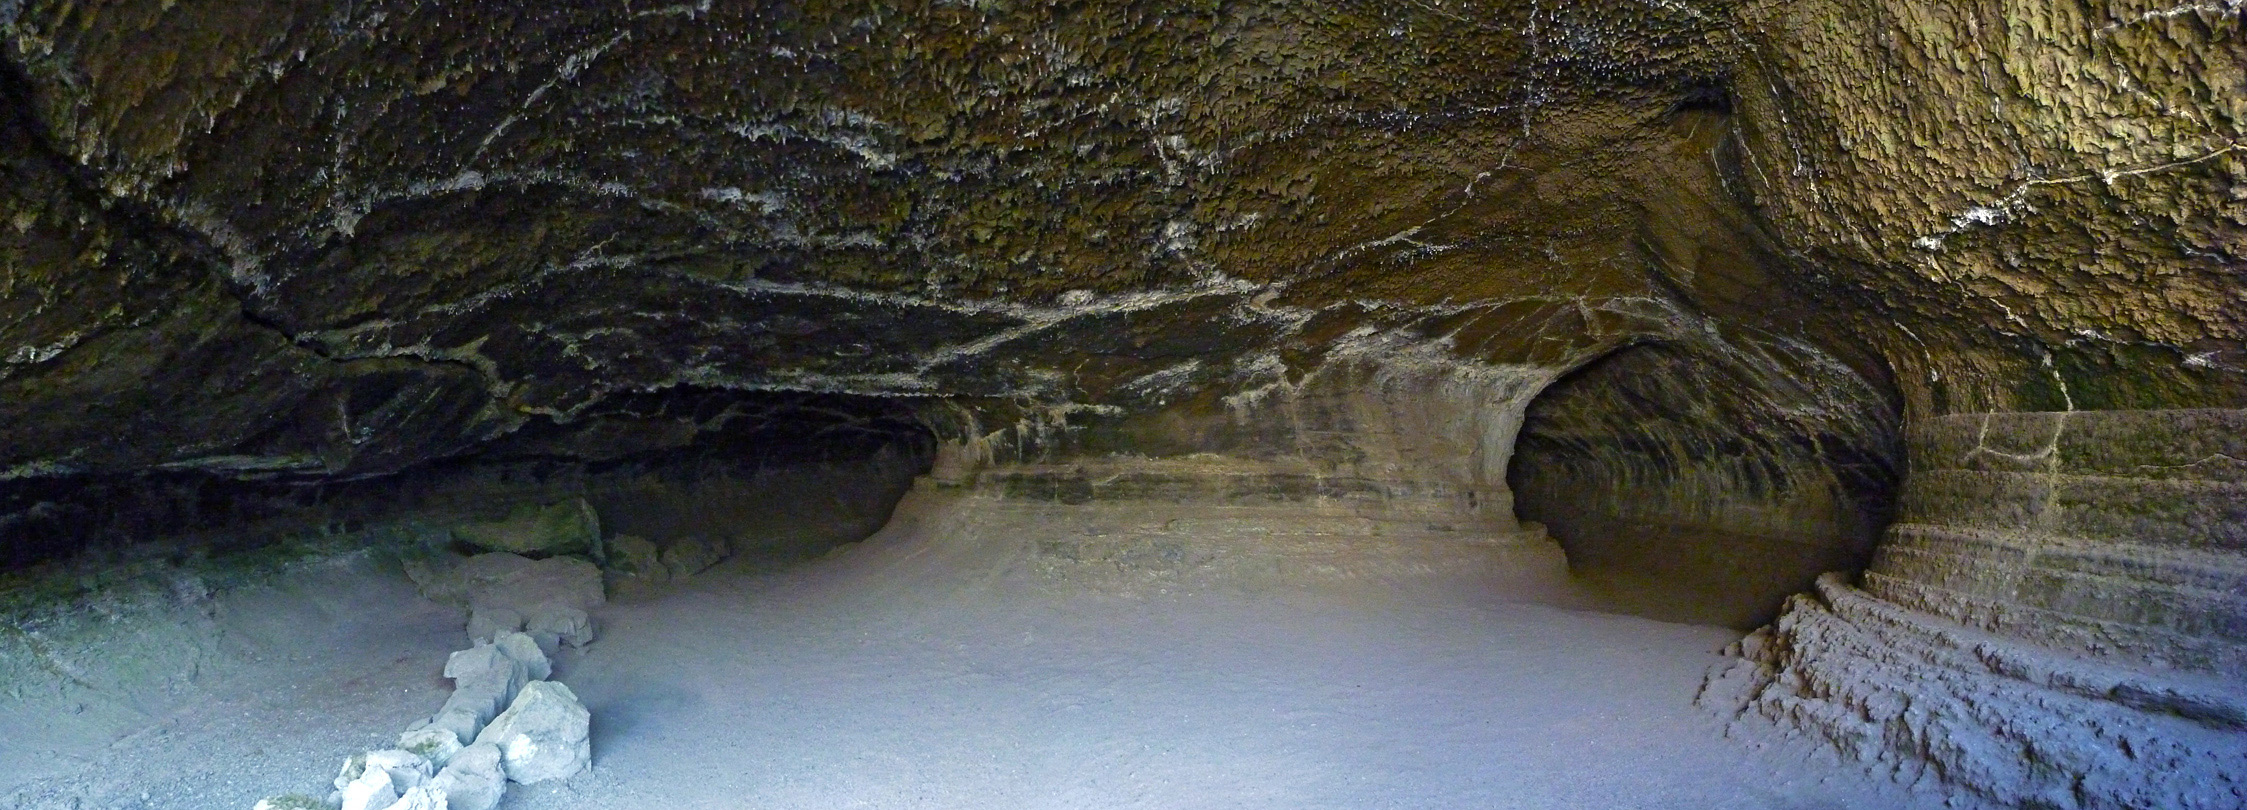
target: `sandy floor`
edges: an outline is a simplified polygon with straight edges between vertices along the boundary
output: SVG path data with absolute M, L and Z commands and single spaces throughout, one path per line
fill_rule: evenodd
M 895 530 L 827 559 L 775 573 L 721 568 L 667 591 L 623 597 L 601 613 L 602 639 L 558 672 L 594 711 L 595 770 L 568 782 L 512 789 L 504 808 L 1840 808 L 1932 806 L 1929 800 L 1774 745 L 1756 749 L 1721 738 L 1721 725 L 1690 702 L 1729 631 L 1477 598 L 1444 589 L 1093 589 L 1025 573 L 1018 538 L 935 543 L 922 532 Z M 310 649 L 273 649 L 292 633 L 267 627 L 265 663 L 194 687 L 204 696 L 108 747 L 33 769 L 31 747 L 0 748 L 0 795 L 26 807 L 245 808 L 261 794 L 318 788 L 347 753 L 378 742 L 443 701 L 443 652 L 459 643 L 457 619 L 396 590 L 367 587 L 354 600 L 358 618 L 322 617 L 319 598 L 269 596 L 267 622 L 334 625 L 293 634 Z

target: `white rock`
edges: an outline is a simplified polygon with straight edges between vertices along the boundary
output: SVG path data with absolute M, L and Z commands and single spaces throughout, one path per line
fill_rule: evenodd
M 427 759 L 413 752 L 396 749 L 384 749 L 361 753 L 348 758 L 333 784 L 339 790 L 363 779 L 367 773 L 379 771 L 384 773 L 397 791 L 424 783 L 430 778 L 433 768 Z
M 523 631 L 526 619 L 521 612 L 508 607 L 486 605 L 473 609 L 467 627 L 467 632 L 472 642 L 478 644 L 490 643 L 503 633 Z
M 495 639 L 494 644 L 508 657 L 523 664 L 530 680 L 545 680 L 552 676 L 552 666 L 549 659 L 527 633 L 504 633 Z
M 502 633 L 494 644 L 480 644 L 470 649 L 454 653 L 447 662 L 443 675 L 455 680 L 455 690 L 437 715 L 430 722 L 430 727 L 454 733 L 459 740 L 473 740 L 485 724 L 511 703 L 525 682 L 551 676 L 551 664 L 529 636 L 519 633 Z
M 429 726 L 425 726 L 402 733 L 398 741 L 398 748 L 418 754 L 426 758 L 433 768 L 443 768 L 452 756 L 462 748 L 461 739 L 451 730 Z
M 340 810 L 384 810 L 399 800 L 399 793 L 387 771 L 379 768 L 366 768 L 360 775 L 342 788 Z
M 450 810 L 446 794 L 431 785 L 422 785 L 408 790 L 396 801 L 382 810 Z
M 475 742 L 495 744 L 501 752 L 504 769 L 510 780 L 525 784 L 569 777 L 588 767 L 590 761 L 589 714 L 566 685 L 550 681 L 538 681 L 525 686 L 512 705 L 485 728 Z
M 339 791 L 358 779 L 365 771 L 366 753 L 360 753 L 347 758 L 338 775 L 332 782 L 334 788 Z
M 450 810 L 489 810 L 497 804 L 504 793 L 506 777 L 499 748 L 492 743 L 480 743 L 461 749 L 431 783 L 448 797 Z
M 365 767 L 369 770 L 381 770 L 387 772 L 395 789 L 402 792 L 427 783 L 435 771 L 431 763 L 426 757 L 414 752 L 398 749 L 386 749 L 367 752 L 365 756 Z
M 582 649 L 594 639 L 593 623 L 585 610 L 557 603 L 545 603 L 533 608 L 528 614 L 526 632 L 543 648 L 552 648 L 559 643 Z

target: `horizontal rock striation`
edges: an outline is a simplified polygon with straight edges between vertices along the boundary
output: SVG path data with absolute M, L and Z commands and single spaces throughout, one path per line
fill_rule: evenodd
M 1321 470 L 1310 464 L 1200 456 L 1174 459 L 1104 458 L 1059 465 L 1002 467 L 984 471 L 958 492 L 972 502 L 961 507 L 976 525 L 969 534 L 993 533 L 1024 538 L 1041 575 L 1057 581 L 1139 587 L 1376 586 L 1450 581 L 1469 584 L 1522 600 L 1558 598 L 1567 570 L 1561 550 L 1533 526 L 1525 528 L 1479 508 L 1462 492 L 1425 482 L 1369 479 Z
M 1858 589 L 1837 576 L 1820 580 L 1817 597 L 1796 596 L 1776 623 L 1742 643 L 1740 662 L 1713 675 L 1702 701 L 1828 741 L 1852 756 L 1910 777 L 1927 776 L 2009 806 L 2066 808 L 2237 807 L 2247 799 L 2247 553 L 2239 527 L 2247 525 L 2242 410 L 2170 410 L 1965 414 L 1924 420 L 1910 431 L 1912 463 L 1896 522 Z
M 1911 475 L 1896 524 L 1864 578 L 1866 592 L 1898 604 L 2091 659 L 2247 680 L 2247 410 L 2202 410 L 2009 413 L 1942 417 L 1914 426 Z
M 1837 576 L 1820 579 L 1816 596 L 1797 595 L 1776 623 L 1747 637 L 1731 651 L 1741 658 L 1713 672 L 1699 700 L 1732 715 L 1751 740 L 1771 724 L 1831 746 L 1848 758 L 1905 780 L 1939 782 L 2000 806 L 2034 808 L 2233 808 L 2247 800 L 2247 693 L 2237 680 L 2099 664 L 1897 606 L 1854 589 Z

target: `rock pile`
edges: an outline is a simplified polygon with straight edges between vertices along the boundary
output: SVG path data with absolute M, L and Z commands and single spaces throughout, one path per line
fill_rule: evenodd
M 590 611 L 606 603 L 601 570 L 586 560 L 566 556 L 532 559 L 509 551 L 409 562 L 408 571 L 426 598 L 465 607 L 471 647 L 451 654 L 442 673 L 454 681 L 454 691 L 437 713 L 408 727 L 394 747 L 356 755 L 347 760 L 325 801 L 300 794 L 259 801 L 255 810 L 489 810 L 501 800 L 507 782 L 532 783 L 569 777 L 590 766 L 589 714 L 568 687 L 553 680 L 553 657 L 563 648 L 583 648 L 595 639 Z
M 648 539 L 631 535 L 620 535 L 609 541 L 606 565 L 613 582 L 619 584 L 647 585 L 684 579 L 704 571 L 729 556 L 731 552 L 730 545 L 721 540 L 692 536 L 679 538 L 661 546 Z
M 454 681 L 454 692 L 434 715 L 410 725 L 393 746 L 349 758 L 325 800 L 296 793 L 260 801 L 255 810 L 488 810 L 498 804 L 509 781 L 526 784 L 570 777 L 590 767 L 589 712 L 566 685 L 555 681 L 553 658 L 566 649 L 583 649 L 596 638 L 591 612 L 607 602 L 604 576 L 644 585 L 682 579 L 707 569 L 731 553 L 726 542 L 690 536 L 662 544 L 625 534 L 602 542 L 598 515 L 581 499 L 517 510 L 504 520 L 455 527 L 447 536 L 478 548 L 509 548 L 467 556 L 445 553 L 408 559 L 407 572 L 425 598 L 465 609 L 470 648 L 452 653 L 442 673 Z M 579 556 L 580 552 L 599 555 L 608 570 Z
M 594 629 L 589 612 L 606 603 L 602 571 L 590 562 L 570 556 L 534 560 L 511 552 L 493 552 L 465 558 L 420 563 L 408 570 L 428 599 L 462 606 L 470 612 L 467 630 L 472 642 L 489 642 L 508 632 L 526 632 L 549 657 L 564 645 L 580 649 L 594 641 Z
M 452 654 L 443 673 L 455 681 L 454 693 L 435 716 L 417 722 L 401 735 L 395 748 L 371 751 L 349 758 L 333 782 L 333 791 L 324 803 L 300 795 L 260 801 L 255 810 L 305 810 L 312 807 L 346 810 L 491 810 L 504 794 L 506 782 L 533 783 L 572 776 L 590 766 L 589 713 L 565 685 L 550 680 L 552 663 L 528 634 L 505 630 L 492 640 Z
M 455 681 L 454 693 L 435 716 L 417 722 L 401 735 L 395 748 L 371 751 L 349 758 L 334 781 L 334 790 L 324 803 L 300 795 L 259 801 L 255 810 L 307 810 L 314 807 L 347 810 L 488 810 L 498 804 L 507 782 L 530 783 L 570 777 L 590 765 L 589 713 L 565 685 L 545 679 L 552 674 L 552 663 L 528 634 L 506 630 L 492 640 L 452 654 L 443 673 Z

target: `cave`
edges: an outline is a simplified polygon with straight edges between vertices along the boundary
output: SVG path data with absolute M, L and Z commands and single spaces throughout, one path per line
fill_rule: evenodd
M 2247 805 L 2247 15 L 2238 2 L 2055 4 L 1905 0 L 1445 0 L 1390 4 L 701 0 L 667 5 L 308 0 L 288 5 L 0 0 L 0 808 L 443 810 L 714 807 L 1431 808 L 2238 808 Z

